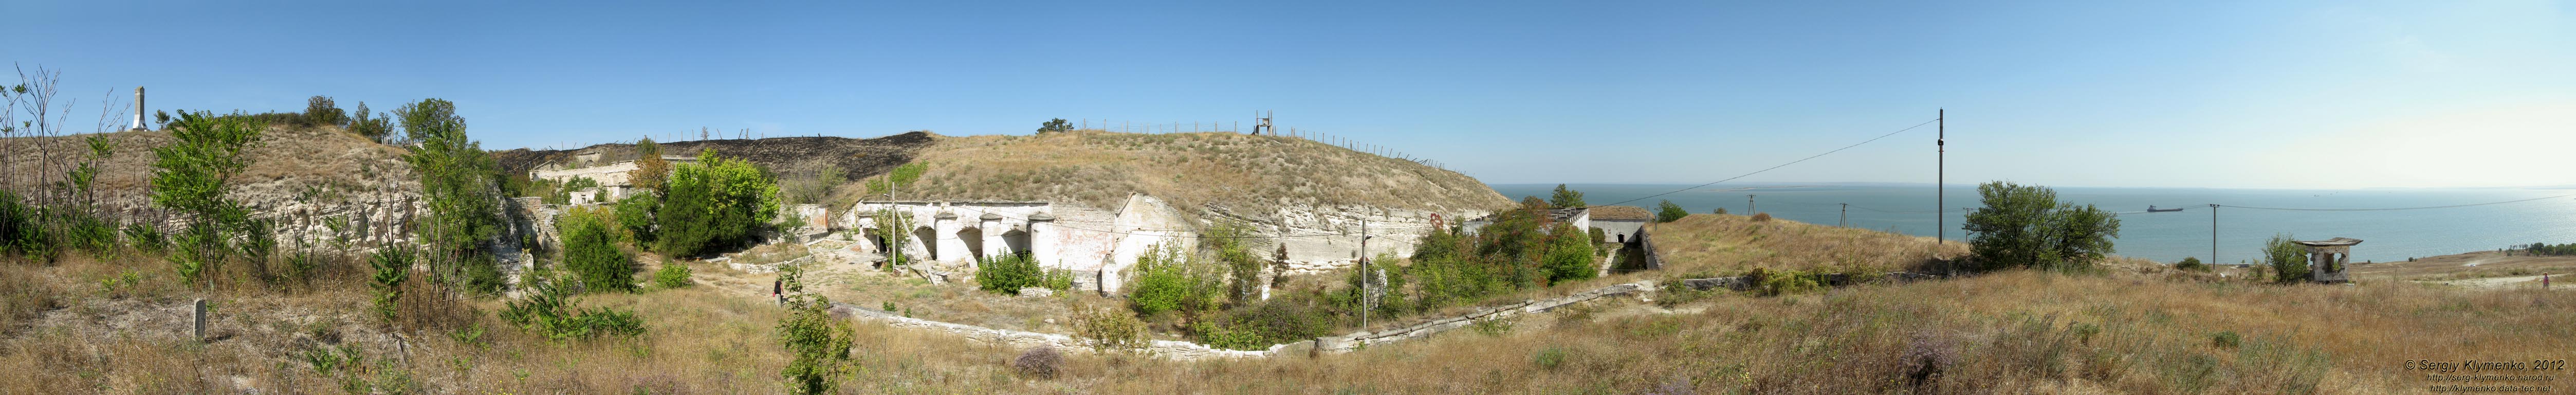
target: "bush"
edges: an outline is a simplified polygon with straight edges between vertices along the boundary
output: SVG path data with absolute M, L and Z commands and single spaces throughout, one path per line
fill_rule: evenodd
M 829 311 L 830 301 L 822 295 L 806 293 L 801 280 L 804 270 L 802 266 L 786 265 L 779 274 L 788 295 L 790 315 L 780 321 L 775 329 L 782 345 L 794 358 L 781 371 L 781 376 L 789 381 L 789 394 L 833 394 L 839 379 L 850 372 L 853 366 L 850 350 L 855 340 L 855 331 L 847 321 L 834 318 Z
M 303 125 L 321 125 L 344 126 L 348 125 L 349 118 L 345 111 L 337 107 L 332 97 L 316 95 L 308 98 L 308 107 L 304 113 Z
M 1599 267 L 1593 249 L 1593 245 L 1584 241 L 1570 224 L 1559 224 L 1557 230 L 1551 233 L 1553 240 L 1549 245 L 1542 264 L 1546 267 L 1550 283 L 1597 278 Z
M 2054 191 L 2046 187 L 2021 185 L 1998 181 L 1980 185 L 1979 190 L 1985 208 L 1968 213 L 1965 228 L 1973 234 L 1971 248 L 1980 270 L 1998 270 L 2008 268 L 2036 268 L 2065 271 L 2088 271 L 2104 255 L 2113 251 L 2112 239 L 2118 236 L 2119 219 L 2091 205 L 2077 206 L 2072 203 L 2058 201 Z
M 1021 288 L 1046 286 L 1046 274 L 1035 260 L 1026 255 L 1012 254 L 994 258 L 980 258 L 975 279 L 980 289 L 991 292 L 1017 295 Z
M 151 253 L 158 253 L 166 247 L 168 242 L 166 235 L 153 225 L 148 223 L 137 222 L 126 226 L 122 232 L 128 245 L 139 250 Z
M 2306 253 L 2303 247 L 2293 242 L 2293 237 L 2288 234 L 2279 234 L 2269 239 L 2261 252 L 2266 264 L 2273 269 L 2275 281 L 2282 283 L 2296 283 L 2312 280 L 2313 274 L 2309 267 Z
M 1773 217 L 1766 213 L 1768 212 L 1761 213 L 1757 213 L 1752 216 L 1751 220 L 1755 222 L 1765 222 L 1770 221 Z
M 1307 304 L 1279 298 L 1234 309 L 1216 320 L 1202 322 L 1194 328 L 1203 343 L 1220 348 L 1240 350 L 1263 350 L 1274 345 L 1311 339 L 1329 334 L 1335 322 L 1330 313 L 1311 307 Z
M 750 162 L 719 157 L 711 151 L 702 151 L 698 162 L 680 164 L 667 182 L 663 205 L 657 213 L 658 250 L 674 256 L 693 256 L 705 254 L 717 248 L 738 246 L 766 227 L 779 211 L 777 196 L 778 188 L 765 171 Z
M 53 243 L 42 225 L 40 208 L 23 202 L 21 197 L 10 191 L 0 190 L 0 251 L 34 260 L 50 260 Z
M 1053 379 L 1062 368 L 1063 358 L 1060 352 L 1049 346 L 1042 345 L 1027 350 L 1014 359 L 1011 366 L 1021 374 L 1029 377 L 1041 379 Z
M 1721 207 L 1719 208 L 1715 208 L 1711 213 L 1718 215 L 1725 215 L 1729 213 L 1725 208 Z
M 1686 217 L 1689 213 L 1686 209 L 1668 200 L 1663 200 L 1658 205 L 1658 210 L 1655 222 L 1662 223 L 1674 222 Z
M 1068 120 L 1057 118 L 1043 123 L 1035 132 L 1042 133 L 1061 132 L 1073 130 L 1073 127 Z
M 674 261 L 664 263 L 662 267 L 655 272 L 655 284 L 662 288 L 682 288 L 695 285 L 692 279 L 692 269 L 683 262 Z
M 2202 262 L 2195 257 L 2187 257 L 2173 265 L 2173 269 L 2185 271 L 2208 272 L 2214 270 L 2211 266 Z
M 530 332 L 555 341 L 589 339 L 604 336 L 640 336 L 645 330 L 641 319 L 631 311 L 619 311 L 603 307 L 589 310 L 580 309 L 577 293 L 560 285 L 551 279 L 540 277 L 524 285 L 528 288 L 521 298 L 509 302 L 500 315 L 506 321 Z
M 1566 351 L 1560 348 L 1554 347 L 1550 347 L 1534 353 L 1533 360 L 1538 367 L 1548 370 L 1553 370 L 1561 366 L 1566 358 Z
M 588 291 L 631 291 L 636 288 L 631 274 L 637 270 L 633 257 L 615 246 L 617 239 L 611 224 L 611 214 L 599 209 L 581 209 L 577 208 L 558 219 L 557 224 L 562 235 L 563 262 L 568 270 L 576 275 Z
M 2240 335 L 2232 331 L 2222 331 L 2213 335 L 2212 340 L 2213 347 L 2232 349 L 2239 347 L 2242 343 L 2242 339 Z
M 1076 309 L 1070 320 L 1075 332 L 1072 337 L 1082 341 L 1097 351 L 1128 350 L 1140 349 L 1148 344 L 1144 336 L 1146 324 L 1132 315 L 1112 309 L 1083 306 Z
M 651 193 L 639 193 L 626 198 L 616 203 L 616 215 L 618 223 L 631 240 L 639 247 L 650 246 L 657 240 L 655 229 L 656 220 L 655 215 L 660 209 L 661 199 L 658 195 Z
M 1132 309 L 1142 316 L 1151 316 L 1174 311 L 1190 312 L 1211 311 L 1220 305 L 1223 297 L 1222 284 L 1214 270 L 1175 248 L 1155 247 L 1152 252 L 1140 257 L 1133 269 L 1137 274 L 1128 293 Z

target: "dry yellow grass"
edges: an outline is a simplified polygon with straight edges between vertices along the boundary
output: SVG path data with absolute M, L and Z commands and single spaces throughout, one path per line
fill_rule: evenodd
M 380 191 L 416 196 L 418 188 L 409 164 L 400 160 L 404 149 L 380 144 L 331 126 L 305 127 L 269 126 L 261 143 L 244 154 L 254 161 L 231 183 L 240 186 L 228 194 L 255 204 L 273 205 L 289 199 L 316 204 L 336 204 L 360 194 Z M 102 168 L 94 189 L 100 204 L 111 209 L 148 206 L 154 148 L 171 143 L 168 131 L 125 131 L 104 134 L 115 146 L 113 155 L 102 161 Z M 63 152 L 82 148 L 87 134 L 61 137 L 0 139 L 0 167 L 16 174 L 0 178 L 0 186 L 19 191 L 35 191 L 60 180 L 72 163 Z M 48 166 L 41 151 L 53 151 L 55 159 Z
M 1674 222 L 1651 225 L 1650 233 L 1667 266 L 1667 272 L 1701 275 L 1729 275 L 1758 267 L 1780 270 L 1834 270 L 1853 268 L 1881 271 L 1905 270 L 1967 255 L 1967 244 L 1953 240 L 1946 244 L 1938 244 L 1931 238 L 1890 233 L 1865 229 L 1825 226 L 1778 219 L 1758 222 L 1747 216 L 1710 214 L 1694 214 Z
M 2251 284 L 2194 276 L 2119 270 L 2093 276 L 2011 271 L 1961 279 L 1866 285 L 1774 298 L 1720 292 L 1670 307 L 1615 298 L 1543 315 L 1345 354 L 1188 362 L 1073 351 L 1055 379 L 1026 378 L 1013 373 L 1007 362 L 1023 350 L 858 321 L 857 372 L 843 384 L 852 393 L 1679 393 L 2350 393 L 2423 393 L 2422 372 L 2403 369 L 2406 359 L 2534 360 L 2563 358 L 2576 348 L 2576 292 L 2474 290 L 2385 280 L 2347 286 Z M 410 334 L 407 359 L 365 311 L 365 292 L 351 277 L 296 292 L 236 291 L 209 293 L 173 284 L 165 263 L 152 259 L 75 259 L 49 267 L 5 261 L 0 284 L 33 284 L 0 291 L 53 293 L 63 306 L 36 314 L 32 324 L 0 331 L 0 372 L 0 393 L 208 393 L 258 389 L 263 393 L 339 393 L 349 376 L 323 375 L 301 359 L 304 351 L 349 345 L 368 357 L 364 382 L 435 393 L 774 393 L 785 358 L 770 328 L 783 313 L 762 294 L 743 291 L 741 282 L 703 281 L 700 287 L 584 297 L 586 305 L 636 310 L 650 328 L 643 339 L 556 344 L 532 337 L 488 315 L 500 302 L 482 299 L 484 335 L 471 341 L 442 333 Z M 1700 264 L 1711 270 L 1838 256 L 1805 248 L 1857 248 L 1870 234 L 1783 221 L 1729 225 L 1735 218 L 1694 218 L 1676 224 L 1722 231 L 1705 242 L 1728 243 Z M 885 292 L 930 292 L 921 299 L 983 299 L 966 285 L 933 286 L 844 279 L 826 283 L 854 300 Z M 182 304 L 199 295 L 219 301 L 218 340 L 202 343 L 184 338 Z M 1898 264 L 1938 249 L 1898 236 L 1861 252 L 1862 261 Z M 148 287 L 117 297 L 101 291 L 98 279 L 136 269 Z M 1005 319 L 1043 319 L 1053 311 L 953 308 Z M 1621 282 L 1668 273 L 1619 274 L 1596 282 Z M 701 277 L 757 278 L 703 267 Z M 1692 232 L 1658 228 L 1658 237 Z

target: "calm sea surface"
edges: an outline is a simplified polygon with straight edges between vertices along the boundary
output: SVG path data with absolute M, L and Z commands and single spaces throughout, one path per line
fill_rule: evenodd
M 2294 211 L 2225 207 L 2217 209 L 2215 246 L 2217 261 L 2233 263 L 2254 257 L 2264 239 L 2286 232 L 2303 241 L 2345 236 L 2366 241 L 2352 250 L 2354 261 L 2387 261 L 2501 248 L 2514 244 L 2576 242 L 2576 196 L 2468 207 L 2382 211 Z M 2575 194 L 2571 189 L 2447 189 L 2299 190 L 2153 188 L 2055 188 L 2060 199 L 2123 213 L 2115 254 L 2171 262 L 2186 257 L 2212 258 L 2212 204 L 2252 207 L 2319 209 L 2397 208 L 2485 203 Z M 1626 203 L 1652 210 L 1660 200 L 1670 200 L 1698 214 L 1721 207 L 1741 215 L 1751 194 L 1753 208 L 1779 218 L 1824 225 L 1847 221 L 1847 226 L 1929 236 L 1935 228 L 1935 191 L 1931 185 L 1800 185 L 1722 184 Z M 1589 204 L 1602 205 L 1680 189 L 1689 185 L 1574 184 Z M 1945 193 L 1947 210 L 1940 213 L 1945 236 L 1955 241 L 1962 237 L 1963 208 L 1980 206 L 1973 185 L 1950 185 Z M 1516 201 L 1525 196 L 1547 197 L 1556 184 L 1502 184 L 1493 188 Z M 2187 209 L 2180 212 L 2140 213 L 2150 206 Z

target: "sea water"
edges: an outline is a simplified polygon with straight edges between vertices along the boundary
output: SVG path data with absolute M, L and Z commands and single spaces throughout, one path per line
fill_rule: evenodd
M 2190 256 L 2217 263 L 2238 263 L 2258 258 L 2260 245 L 2273 235 L 2286 234 L 2303 241 L 2344 237 L 2365 240 L 2350 250 L 2354 261 L 2384 261 L 2491 250 L 2540 242 L 2555 244 L 2576 242 L 2576 195 L 2576 189 L 2390 189 L 2320 190 L 2165 188 L 2066 188 L 2054 188 L 2060 200 L 2122 213 L 2114 254 L 2170 263 Z M 1690 185 L 1577 184 L 1568 186 L 1583 193 L 1588 205 L 1621 204 L 1655 209 L 1661 200 L 1669 200 L 1697 214 L 1723 207 L 1733 214 L 1761 211 L 1778 218 L 1823 225 L 1838 225 L 1924 236 L 1934 235 L 1937 210 L 1942 236 L 1955 242 L 1963 237 L 1964 210 L 1981 206 L 1974 185 L 1949 185 L 1936 206 L 1933 184 L 1726 184 L 1686 189 Z M 1492 187 L 1516 201 L 1527 195 L 1547 199 L 1556 184 L 1505 184 Z M 2343 209 L 2405 208 L 2502 202 L 2547 197 L 2539 200 L 2463 207 L 2372 211 L 2295 211 L 2252 208 Z M 2151 204 L 2160 208 L 2186 208 L 2180 212 L 2145 212 Z

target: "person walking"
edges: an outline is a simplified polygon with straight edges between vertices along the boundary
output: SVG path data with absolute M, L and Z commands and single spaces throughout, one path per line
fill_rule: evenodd
M 783 280 L 773 280 L 773 284 L 772 295 L 775 301 L 779 305 L 784 305 L 785 301 L 783 294 Z

